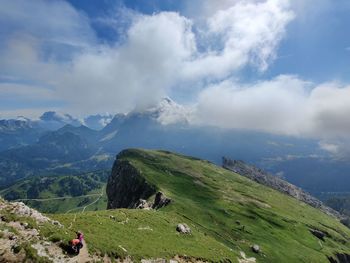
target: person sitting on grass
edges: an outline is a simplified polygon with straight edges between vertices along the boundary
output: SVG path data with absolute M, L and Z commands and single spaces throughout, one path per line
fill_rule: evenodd
M 73 251 L 77 254 L 79 254 L 80 250 L 83 246 L 83 235 L 81 231 L 77 231 L 76 234 L 77 234 L 77 238 L 74 239 L 69 242 Z

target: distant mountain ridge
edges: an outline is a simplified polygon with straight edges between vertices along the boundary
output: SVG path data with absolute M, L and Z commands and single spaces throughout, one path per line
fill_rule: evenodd
M 74 173 L 80 168 L 86 169 L 91 168 L 109 169 L 102 165 L 110 165 L 116 153 L 126 148 L 138 148 L 165 149 L 209 160 L 220 165 L 222 156 L 233 156 L 262 168 L 272 174 L 281 174 L 288 181 L 315 195 L 319 192 L 341 192 L 350 191 L 350 163 L 334 159 L 331 154 L 320 147 L 318 140 L 277 135 L 254 131 L 221 129 L 217 127 L 201 126 L 191 124 L 189 110 L 168 98 L 165 98 L 157 104 L 143 110 L 134 110 L 126 114 L 122 113 L 111 116 L 110 114 L 92 115 L 92 121 L 80 120 L 67 114 L 53 113 L 46 113 L 42 119 L 38 121 L 21 118 L 16 121 L 12 120 L 10 123 L 19 125 L 11 127 L 11 131 L 0 131 L 0 182 L 9 178 L 22 178 L 38 172 L 59 172 Z M 66 157 L 72 156 L 70 161 L 66 158 L 51 159 L 54 155 L 44 155 L 46 144 L 39 143 L 44 136 L 53 140 L 51 145 L 46 139 L 47 144 L 55 151 L 59 148 L 52 147 L 57 136 L 62 135 L 66 132 L 74 134 L 77 141 L 85 142 L 88 147 L 79 147 L 80 155 L 71 147 L 66 147 Z M 45 129 L 40 125 L 46 122 L 59 124 L 59 129 L 51 130 Z M 36 159 L 30 159 L 22 153 L 32 151 L 31 155 Z M 104 124 L 96 127 L 96 122 Z M 76 158 L 78 155 L 85 159 Z
M 321 210 L 327 214 L 335 217 L 339 219 L 345 219 L 345 217 L 338 212 L 331 208 L 325 205 L 319 200 L 308 193 L 304 191 L 300 188 L 288 182 L 270 174 L 254 166 L 248 164 L 242 161 L 229 159 L 230 158 L 223 157 L 223 168 L 227 169 L 241 175 L 246 177 L 263 185 L 267 186 L 280 192 L 291 196 L 311 206 Z

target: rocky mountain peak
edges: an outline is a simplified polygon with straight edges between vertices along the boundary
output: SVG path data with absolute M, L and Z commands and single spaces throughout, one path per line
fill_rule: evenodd
M 147 112 L 151 113 L 157 121 L 163 125 L 166 125 L 178 123 L 183 124 L 188 124 L 189 122 L 189 116 L 190 110 L 185 107 L 177 103 L 170 98 L 169 97 L 165 97 L 156 105 L 148 109 Z

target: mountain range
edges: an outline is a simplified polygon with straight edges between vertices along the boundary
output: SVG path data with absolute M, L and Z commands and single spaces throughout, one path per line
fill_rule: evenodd
M 46 112 L 37 120 L 22 119 L 0 121 L 0 158 L 0 187 L 5 187 L 21 179 L 35 174 L 39 175 L 70 174 L 86 172 L 96 169 L 109 169 L 116 153 L 126 148 L 138 148 L 165 149 L 202 158 L 220 164 L 222 156 L 242 160 L 255 165 L 298 186 L 315 195 L 327 192 L 350 192 L 350 163 L 343 160 L 336 159 L 331 153 L 321 148 L 318 140 L 314 139 L 293 137 L 243 130 L 233 130 L 201 125 L 190 124 L 185 108 L 166 97 L 157 105 L 144 110 L 134 110 L 127 114 L 105 115 L 93 115 L 80 120 L 67 114 L 61 114 L 54 112 Z

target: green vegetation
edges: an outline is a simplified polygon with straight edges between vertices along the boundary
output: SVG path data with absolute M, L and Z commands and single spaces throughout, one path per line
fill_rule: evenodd
M 142 258 L 168 258 L 174 255 L 191 255 L 192 257 L 208 259 L 215 261 L 218 257 L 223 258 L 231 258 L 238 253 L 233 252 L 215 240 L 212 236 L 208 235 L 190 221 L 172 212 L 119 209 L 120 210 L 112 210 L 93 212 L 88 212 L 84 214 L 77 214 L 76 220 L 73 224 L 73 229 L 79 229 L 83 231 L 89 247 L 90 253 L 98 253 L 102 255 L 107 254 L 111 257 L 118 257 L 123 258 L 131 254 L 134 260 L 139 260 Z M 176 225 L 180 222 L 187 222 L 192 229 L 193 235 L 181 235 L 175 231 Z M 72 216 L 68 214 L 64 215 L 54 215 L 53 217 L 68 225 L 72 220 Z
M 86 211 L 102 210 L 106 208 L 107 204 L 107 198 L 105 195 L 105 185 L 110 172 L 109 170 L 103 170 L 76 175 L 44 176 L 34 177 L 19 181 L 10 187 L 5 189 L 0 192 L 1 196 L 8 200 L 20 200 L 41 212 L 50 213 L 63 213 L 73 211 L 81 211 L 86 206 Z M 95 204 L 93 202 L 99 198 L 99 199 Z M 38 199 L 36 200 L 26 200 L 28 199 Z M 101 198 L 98 197 L 102 194 Z
M 155 186 L 173 200 L 170 205 L 158 211 L 130 210 L 125 209 L 60 215 L 51 215 L 67 227 L 72 224 L 72 229 L 80 229 L 84 232 L 90 251 L 113 256 L 123 256 L 130 255 L 133 259 L 148 258 L 171 258 L 177 255 L 193 257 L 216 262 L 228 260 L 236 262 L 240 251 L 244 251 L 249 257 L 256 257 L 258 262 L 315 262 L 319 263 L 328 262 L 327 256 L 331 256 L 337 253 L 350 253 L 350 230 L 335 219 L 318 210 L 269 188 L 258 184 L 248 179 L 216 166 L 206 161 L 162 151 L 128 150 L 120 157 L 130 162 L 148 182 Z M 186 222 L 192 229 L 192 235 L 181 235 L 176 232 L 176 224 Z M 310 228 L 320 230 L 327 234 L 323 241 L 311 234 Z M 261 253 L 257 254 L 253 253 L 250 247 L 257 243 L 261 248 Z

